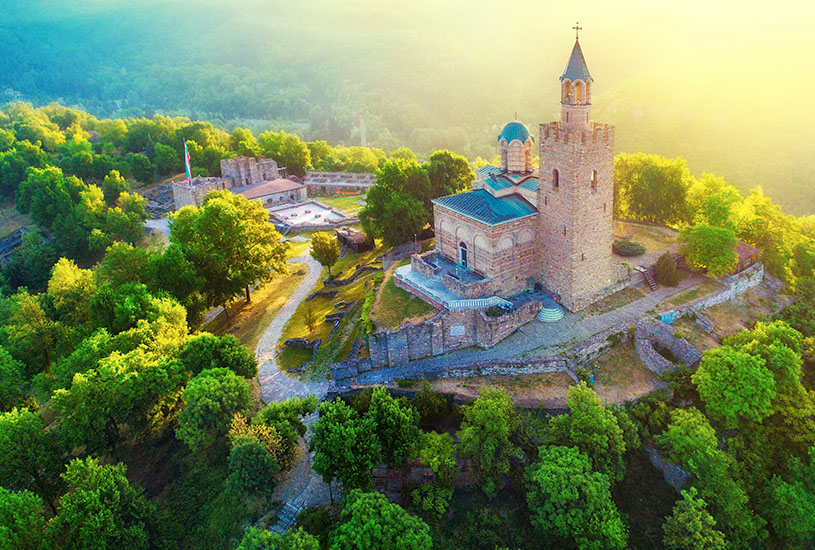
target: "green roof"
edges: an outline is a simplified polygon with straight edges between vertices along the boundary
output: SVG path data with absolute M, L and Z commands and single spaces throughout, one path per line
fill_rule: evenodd
M 431 201 L 435 204 L 452 210 L 488 225 L 496 225 L 531 215 L 537 212 L 531 204 L 517 194 L 499 198 L 493 197 L 487 190 L 480 189 L 469 192 L 441 197 Z
M 529 139 L 535 140 L 534 139 L 526 126 L 522 123 L 518 121 L 513 121 L 506 125 L 498 136 L 497 141 L 504 139 L 509 143 L 516 139 L 523 143 L 524 143 Z

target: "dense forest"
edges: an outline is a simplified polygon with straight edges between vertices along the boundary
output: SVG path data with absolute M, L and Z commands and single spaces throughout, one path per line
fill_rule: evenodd
M 359 145 L 360 112 L 364 118 L 368 144 L 388 151 L 406 145 L 424 157 L 438 149 L 450 149 L 471 159 L 495 155 L 495 136 L 515 112 L 529 127 L 557 117 L 558 80 L 571 46 L 572 15 L 566 6 L 545 7 L 525 1 L 504 10 L 490 5 L 355 2 L 350 5 L 314 0 L 295 5 L 277 2 L 145 2 L 137 4 L 59 0 L 42 7 L 36 3 L 12 0 L 0 16 L 0 90 L 12 88 L 37 105 L 59 99 L 101 117 L 162 113 L 210 121 L 229 131 L 240 125 L 259 133 L 269 129 L 296 132 L 305 140 L 324 140 L 331 144 Z M 616 10 L 601 2 L 583 8 L 604 25 L 586 23 L 584 50 L 596 81 L 594 118 L 618 125 L 617 150 L 684 157 L 697 178 L 705 170 L 724 176 L 742 192 L 759 185 L 789 212 L 800 215 L 811 212 L 815 201 L 808 147 L 815 131 L 815 108 L 800 99 L 812 94 L 814 79 L 800 72 L 799 52 L 812 51 L 811 39 L 793 5 L 782 23 L 771 6 L 750 7 L 737 22 L 725 8 L 686 4 L 684 16 L 666 20 L 648 8 Z M 798 74 L 787 95 L 776 81 L 782 74 Z

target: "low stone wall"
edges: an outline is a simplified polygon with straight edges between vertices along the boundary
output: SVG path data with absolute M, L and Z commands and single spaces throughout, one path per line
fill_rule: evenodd
M 442 284 L 449 290 L 464 299 L 471 299 L 487 297 L 493 295 L 493 281 L 489 278 L 473 283 L 466 283 L 455 277 L 447 273 L 442 276 Z
M 692 311 L 702 310 L 724 302 L 734 300 L 758 285 L 764 280 L 764 268 L 762 264 L 758 263 L 737 274 L 732 275 L 719 281 L 725 286 L 721 290 L 699 298 L 684 305 L 676 310 L 677 318 Z
M 634 340 L 636 352 L 648 369 L 660 376 L 667 372 L 672 371 L 677 365 L 662 356 L 656 349 L 655 345 L 668 350 L 681 362 L 691 367 L 695 367 L 701 359 L 702 354 L 684 338 L 677 338 L 674 333 L 674 327 L 650 318 L 641 318 L 635 325 L 635 336 Z
M 420 256 L 415 254 L 411 256 L 411 269 L 416 272 L 425 277 L 432 277 L 438 275 L 441 269 L 426 260 L 430 259 L 435 253 L 431 253 Z
M 489 317 L 481 310 L 445 310 L 429 320 L 404 326 L 399 329 L 390 331 L 379 331 L 369 336 L 369 347 L 372 369 L 404 365 L 411 361 L 427 357 L 436 356 L 458 349 L 475 345 L 485 348 L 492 347 L 524 324 L 534 319 L 541 307 L 540 301 L 530 301 L 516 309 L 498 317 Z
M 491 317 L 487 315 L 485 310 L 477 310 L 476 325 L 476 344 L 483 348 L 490 348 L 511 334 L 521 326 L 533 320 L 541 309 L 543 304 L 539 301 L 528 301 L 515 309 L 498 317 Z

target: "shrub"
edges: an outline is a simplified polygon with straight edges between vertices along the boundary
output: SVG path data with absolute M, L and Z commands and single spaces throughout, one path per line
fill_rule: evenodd
M 613 252 L 621 256 L 630 257 L 644 254 L 646 250 L 644 246 L 636 242 L 624 239 L 613 240 Z
M 677 286 L 679 279 L 679 275 L 677 270 L 676 263 L 670 252 L 666 252 L 661 256 L 660 256 L 655 266 L 655 278 L 658 283 L 664 286 L 673 287 Z
M 409 379 L 401 378 L 397 380 L 397 386 L 400 388 L 408 388 L 413 387 L 415 381 Z
M 497 306 L 493 305 L 488 308 L 485 312 L 487 316 L 492 317 L 499 317 L 504 314 L 504 310 L 501 308 Z

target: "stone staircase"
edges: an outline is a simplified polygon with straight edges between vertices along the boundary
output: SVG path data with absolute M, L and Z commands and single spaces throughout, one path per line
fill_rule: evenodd
M 654 271 L 652 267 L 647 268 L 642 266 L 635 267 L 635 269 L 643 274 L 645 280 L 648 285 L 652 291 L 658 290 L 658 286 L 654 278 Z
M 288 530 L 294 525 L 301 510 L 294 505 L 288 502 L 286 502 L 279 513 L 277 522 L 270 530 L 277 533 L 282 533 Z
M 563 307 L 550 299 L 544 299 L 542 308 L 536 317 L 540 321 L 549 323 L 558 321 L 563 318 L 565 313 Z

